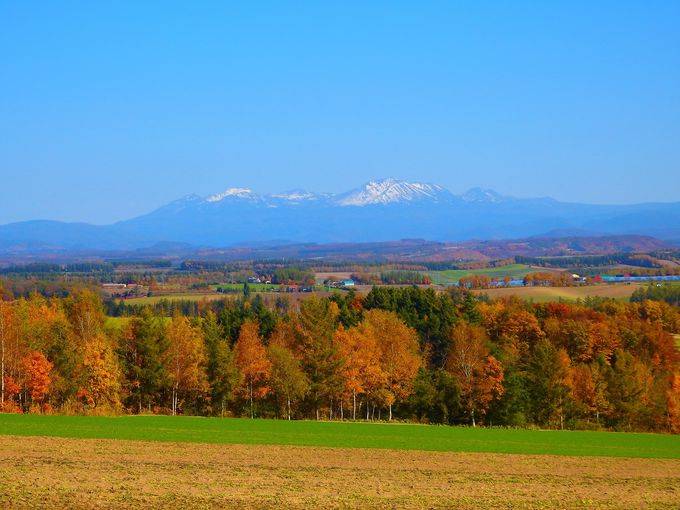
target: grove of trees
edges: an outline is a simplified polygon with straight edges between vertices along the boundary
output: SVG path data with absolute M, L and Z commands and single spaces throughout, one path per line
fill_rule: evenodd
M 100 297 L 84 289 L 65 297 L 48 299 L 38 296 L 0 301 L 0 408 L 5 412 L 85 414 L 148 413 L 355 420 L 404 420 L 449 424 L 660 431 L 680 434 L 680 357 L 673 335 L 680 331 L 680 311 L 668 302 L 641 299 L 633 304 L 601 299 L 579 304 L 553 303 L 533 304 L 515 299 L 489 300 L 458 288 L 444 293 L 413 287 L 377 287 L 363 297 L 347 291 L 322 299 L 315 297 L 269 307 L 260 300 L 243 297 L 200 303 L 186 315 L 180 307 L 170 316 L 142 306 L 133 317 L 107 317 Z

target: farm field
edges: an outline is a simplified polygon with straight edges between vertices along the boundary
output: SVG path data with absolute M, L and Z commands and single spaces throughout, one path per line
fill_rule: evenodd
M 680 504 L 680 461 L 672 459 L 637 459 L 598 457 L 567 457 L 508 454 L 373 450 L 287 446 L 166 443 L 139 441 L 0 436 L 0 506 L 12 508 L 255 508 L 427 509 L 444 508 L 563 509 L 586 508 L 629 509 L 672 509 Z
M 508 509 L 571 508 L 677 508 L 680 502 L 680 449 L 677 437 L 642 434 L 588 433 L 489 430 L 426 426 L 295 422 L 145 417 L 97 418 L 21 416 L 0 416 L 0 431 L 19 435 L 0 435 L 0 506 L 14 508 L 298 508 L 419 508 L 503 508 Z M 342 441 L 345 446 L 382 446 L 376 449 L 270 444 L 230 444 L 226 442 L 291 442 L 294 436 L 302 443 L 332 443 Z M 442 442 L 448 431 L 471 451 L 424 451 L 405 448 L 429 444 L 433 449 L 452 448 L 452 442 Z M 585 456 L 589 447 L 594 452 L 610 451 L 631 456 Z M 574 455 L 529 454 L 531 450 L 573 451 Z M 528 453 L 489 453 L 488 448 L 524 450 Z M 97 433 L 122 439 L 94 439 Z M 234 432 L 229 436 L 219 435 L 223 427 Z M 424 443 L 414 443 L 414 434 L 422 436 Z M 45 437 L 49 435 L 67 435 L 80 437 Z M 156 434 L 163 442 L 148 440 Z M 639 458 L 648 455 L 668 458 Z M 210 436 L 214 444 L 204 442 Z M 39 437 L 23 436 L 38 433 Z
M 199 293 L 181 293 L 158 295 L 147 297 L 132 298 L 121 300 L 115 300 L 131 304 L 142 304 L 144 305 L 155 304 L 162 300 L 172 301 L 181 300 L 199 301 L 208 300 L 234 299 L 242 296 L 241 291 L 244 285 L 236 285 L 238 292 L 228 293 L 207 292 Z M 282 296 L 287 297 L 303 295 L 304 296 L 314 295 L 318 297 L 330 295 L 323 287 L 315 287 L 314 293 L 308 292 L 295 292 L 291 293 L 285 292 L 274 292 L 274 289 L 278 289 L 278 286 L 267 285 L 265 289 L 264 284 L 262 285 L 265 290 L 254 289 L 251 284 L 251 295 L 274 296 Z M 227 285 L 222 287 L 228 287 Z
M 475 270 L 458 270 L 428 271 L 427 273 L 435 284 L 456 284 L 462 278 L 474 275 L 483 275 L 492 278 L 502 278 L 507 277 L 520 279 L 529 273 L 539 271 L 551 271 L 544 268 L 537 269 L 525 264 L 511 264 L 506 266 L 491 268 L 487 268 Z
M 256 419 L 149 416 L 90 417 L 0 414 L 0 431 L 5 435 L 28 436 L 47 436 L 98 439 L 144 440 L 233 444 L 256 444 L 331 447 L 342 447 L 459 452 L 476 452 L 653 458 L 680 458 L 680 436 L 657 434 L 644 434 L 574 431 L 544 431 L 517 429 L 474 428 L 407 424 L 295 421 Z
M 632 283 L 630 284 L 602 284 L 579 287 L 516 287 L 475 290 L 472 292 L 486 294 L 492 298 L 511 296 L 515 296 L 536 302 L 544 302 L 560 300 L 570 300 L 583 299 L 589 296 L 593 296 L 617 299 L 622 300 L 628 300 L 634 291 L 647 286 L 645 283 Z
M 172 294 L 156 295 L 148 297 L 131 298 L 127 299 L 117 300 L 115 301 L 121 301 L 125 303 L 136 304 L 155 304 L 162 300 L 166 300 L 170 301 L 177 300 L 183 300 L 200 301 L 205 299 L 210 300 L 215 300 L 222 299 L 229 296 L 229 294 L 224 294 L 213 292 L 207 293 L 176 293 Z
M 336 272 L 330 271 L 323 272 L 316 272 L 314 276 L 317 284 L 322 284 L 326 279 L 331 278 L 335 278 L 338 280 L 349 280 L 351 277 L 351 272 L 345 271 L 340 271 Z
M 274 284 L 254 283 L 249 283 L 248 285 L 252 293 L 253 292 L 271 292 L 279 290 L 279 285 Z M 222 288 L 232 292 L 242 292 L 244 285 L 241 283 L 224 283 L 226 284 L 212 285 L 208 286 L 217 293 L 217 288 Z

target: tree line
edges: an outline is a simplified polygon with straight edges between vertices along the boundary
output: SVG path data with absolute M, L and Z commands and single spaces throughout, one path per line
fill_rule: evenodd
M 645 300 L 664 301 L 671 305 L 680 306 L 680 286 L 665 284 L 650 284 L 649 286 L 635 290 L 630 298 L 631 302 L 644 302 Z
M 175 310 L 172 318 L 143 308 L 134 317 L 111 319 L 106 316 L 100 297 L 84 289 L 65 298 L 46 299 L 40 296 L 0 302 L 1 407 L 8 412 L 109 414 L 114 413 L 147 413 L 358 420 L 395 419 L 448 424 L 527 426 L 680 432 L 680 361 L 672 334 L 680 330 L 679 309 L 660 300 L 629 303 L 599 300 L 587 305 L 559 303 L 531 304 L 516 299 L 488 300 L 457 288 L 441 294 L 431 289 L 375 287 L 366 297 L 346 292 L 322 299 L 311 297 L 289 306 L 268 307 L 264 302 L 244 298 L 206 304 L 191 317 Z
M 427 273 L 419 271 L 395 270 L 390 270 L 377 273 L 359 273 L 357 272 L 351 273 L 350 278 L 358 284 L 369 285 L 429 285 L 433 282 Z

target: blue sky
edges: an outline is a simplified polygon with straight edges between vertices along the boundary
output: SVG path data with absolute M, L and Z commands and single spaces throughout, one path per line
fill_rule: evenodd
M 0 2 L 0 223 L 39 218 L 105 223 L 138 215 L 188 193 L 210 194 L 232 186 L 247 186 L 264 193 L 295 188 L 340 192 L 374 178 L 389 176 L 438 183 L 457 193 L 478 185 L 516 196 L 552 196 L 561 200 L 600 203 L 680 201 L 680 2 L 396 2 L 169 2 Z

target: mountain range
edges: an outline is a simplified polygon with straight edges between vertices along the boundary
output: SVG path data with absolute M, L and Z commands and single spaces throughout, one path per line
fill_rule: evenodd
M 0 251 L 140 249 L 162 243 L 185 243 L 195 246 L 215 247 L 264 243 L 289 243 L 312 242 L 324 243 L 369 242 L 416 238 L 438 241 L 456 241 L 470 239 L 505 239 L 535 236 L 571 236 L 641 234 L 676 242 L 680 240 L 680 202 L 625 205 L 596 205 L 560 202 L 551 198 L 520 199 L 501 195 L 489 189 L 474 188 L 461 195 L 455 195 L 441 186 L 389 178 L 370 182 L 342 194 L 316 193 L 298 189 L 283 193 L 263 195 L 247 188 L 233 187 L 207 197 L 188 195 L 142 216 L 104 226 L 43 220 L 20 222 L 0 226 Z

